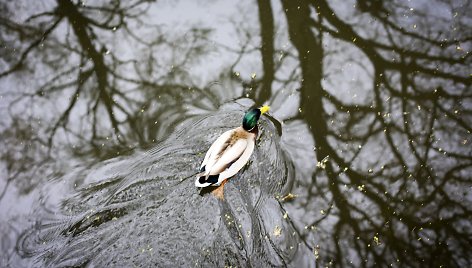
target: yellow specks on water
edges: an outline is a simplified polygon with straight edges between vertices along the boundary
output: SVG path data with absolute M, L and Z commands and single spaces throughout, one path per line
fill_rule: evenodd
M 373 240 L 376 245 L 380 245 L 381 243 L 377 235 L 376 234 L 373 238 Z
M 141 253 L 150 252 L 154 249 L 149 245 L 145 246 L 147 247 L 140 248 Z
M 251 75 L 251 79 L 255 79 L 256 78 L 256 74 L 254 71 Z
M 282 232 L 282 230 L 280 226 L 276 225 L 274 228 L 273 233 L 272 232 L 273 236 L 278 237 L 280 237 Z
M 316 167 L 323 169 L 327 168 L 326 167 L 326 163 L 327 163 L 329 159 L 329 155 L 325 157 L 322 160 L 317 162 Z
M 288 214 L 286 211 L 283 216 L 284 219 L 287 219 L 288 218 Z
M 227 224 L 230 225 L 235 223 L 235 222 L 231 216 L 232 215 L 226 214 L 224 216 Z
M 234 74 L 237 78 L 238 77 L 240 76 L 240 72 L 234 72 Z
M 297 196 L 297 195 L 290 193 L 288 193 L 288 194 L 281 198 L 279 200 L 283 202 L 288 202 L 294 200 Z
M 313 247 L 313 251 L 315 256 L 315 260 L 316 258 L 318 261 L 319 257 L 319 251 L 320 247 L 319 245 L 315 245 L 317 246 Z

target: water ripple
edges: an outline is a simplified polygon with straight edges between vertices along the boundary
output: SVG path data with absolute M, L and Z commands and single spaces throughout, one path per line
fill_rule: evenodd
M 176 132 L 159 143 L 151 150 L 98 163 L 93 167 L 72 172 L 62 180 L 53 180 L 44 189 L 59 188 L 64 179 L 74 181 L 83 176 L 83 183 L 60 198 L 54 198 L 58 204 L 48 204 L 53 210 L 39 209 L 34 217 L 40 220 L 24 231 L 18 243 L 19 256 L 35 265 L 48 266 L 78 266 L 82 265 L 103 266 L 148 266 L 153 265 L 166 266 L 170 265 L 187 266 L 229 265 L 244 266 L 294 266 L 303 250 L 291 224 L 276 198 L 283 195 L 286 182 L 293 179 L 293 166 L 280 147 L 280 125 L 276 126 L 273 119 L 262 118 L 256 149 L 247 166 L 225 185 L 225 201 L 221 201 L 209 194 L 201 195 L 193 185 L 193 179 L 206 150 L 214 139 L 226 130 L 239 125 L 244 111 L 224 111 L 211 115 L 197 115 L 182 123 Z

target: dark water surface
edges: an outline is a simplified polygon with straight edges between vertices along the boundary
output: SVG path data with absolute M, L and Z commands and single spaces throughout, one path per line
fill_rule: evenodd
M 472 267 L 472 57 L 472 1 L 316 1 L 156 1 L 10 1 L 0 5 L 0 267 L 135 267 L 461 267 Z M 198 191 L 194 186 L 194 177 L 208 147 L 222 132 L 238 126 L 246 109 L 264 104 L 271 105 L 270 115 L 261 117 L 255 150 L 247 166 L 226 184 L 224 201 Z

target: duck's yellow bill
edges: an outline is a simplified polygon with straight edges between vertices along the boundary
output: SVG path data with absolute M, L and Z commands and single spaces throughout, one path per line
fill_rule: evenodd
M 263 114 L 269 111 L 270 109 L 271 108 L 267 105 L 265 105 L 259 108 L 261 112 L 261 114 Z

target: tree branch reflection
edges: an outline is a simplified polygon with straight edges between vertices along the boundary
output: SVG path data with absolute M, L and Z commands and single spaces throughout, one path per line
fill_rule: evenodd
M 44 178 L 55 177 L 59 160 L 73 155 L 85 161 L 94 162 L 122 154 L 135 147 L 146 148 L 175 129 L 177 125 L 193 115 L 186 112 L 192 107 L 194 113 L 215 109 L 225 100 L 248 96 L 259 104 L 269 100 L 276 113 L 296 113 L 282 124 L 284 130 L 296 132 L 292 137 L 282 137 L 296 144 L 284 147 L 297 167 L 297 188 L 300 198 L 281 204 L 284 212 L 299 211 L 296 215 L 282 218 L 297 228 L 296 233 L 315 254 L 319 266 L 428 266 L 471 267 L 470 249 L 472 245 L 471 217 L 472 157 L 470 147 L 472 127 L 471 57 L 472 35 L 468 2 L 438 0 L 428 4 L 376 1 L 331 2 L 323 0 L 283 0 L 279 2 L 257 0 L 258 14 L 237 13 L 237 17 L 227 19 L 233 22 L 237 41 L 234 47 L 210 40 L 213 29 L 194 25 L 181 35 L 173 27 L 170 35 L 162 25 L 152 24 L 146 12 L 152 1 L 110 2 L 90 5 L 70 0 L 56 0 L 19 23 L 12 18 L 12 5 L 1 3 L 0 36 L 8 49 L 2 50 L 0 79 L 10 86 L 0 97 L 7 99 L 7 118 L 0 123 L 1 159 L 7 173 L 6 186 L 0 193 L 0 201 L 13 181 L 23 193 L 29 193 Z M 203 83 L 192 73 L 200 67 L 202 56 L 219 48 L 233 59 L 216 75 L 218 82 Z M 314 152 L 305 146 L 308 140 L 314 143 Z M 220 84 L 232 91 L 213 90 Z M 309 163 L 295 157 L 301 155 L 311 159 Z M 238 71 L 250 73 L 250 78 L 243 78 Z M 251 24 L 250 17 L 256 17 L 257 28 Z M 306 134 L 298 130 L 305 126 Z
M 191 103 L 205 93 L 194 81 L 187 68 L 208 51 L 208 36 L 212 30 L 195 27 L 181 36 L 163 35 L 161 27 L 143 22 L 150 1 L 112 2 L 93 5 L 87 5 L 69 0 L 58 0 L 50 3 L 52 8 L 48 11 L 41 11 L 28 17 L 23 24 L 5 16 L 0 22 L 4 39 L 9 40 L 19 37 L 20 42 L 9 42 L 14 51 L 19 51 L 14 58 L 7 53 L 1 55 L 7 67 L 0 72 L 0 79 L 11 79 L 13 85 L 18 77 L 36 78 L 24 89 L 17 90 L 13 87 L 1 94 L 10 100 L 8 107 L 9 117 L 13 122 L 5 121 L 3 136 L 6 144 L 10 140 L 8 150 L 17 153 L 28 149 L 24 146 L 39 148 L 42 156 L 26 162 L 31 166 L 60 158 L 58 148 L 68 147 L 75 156 L 86 158 L 92 156 L 104 159 L 123 153 L 136 146 L 146 147 L 171 132 L 175 125 L 185 118 L 184 102 Z M 134 53 L 143 53 L 136 58 L 123 55 L 120 45 L 107 45 L 116 36 L 125 37 L 123 41 L 138 44 Z M 32 126 L 29 122 L 38 122 L 25 144 L 17 142 L 23 130 Z M 133 33 L 135 26 L 141 26 L 154 33 L 145 37 Z M 12 167 L 10 179 L 27 167 L 17 167 L 18 162 Z M 11 6 L 6 4 L 1 6 L 4 14 L 10 13 Z M 26 189 L 32 189 L 37 180 L 28 180 L 32 183 Z M 140 57 L 146 60 L 147 64 L 141 64 Z M 162 55 L 173 55 L 170 59 Z M 29 107 L 25 113 L 24 107 Z
M 455 44 L 471 39 L 468 35 L 459 40 L 438 42 L 434 27 L 425 31 L 430 36 L 408 32 L 394 21 L 397 6 L 374 1 L 358 2 L 360 11 L 367 12 L 387 34 L 368 38 L 362 28 L 365 24 L 348 24 L 324 1 L 283 1 L 291 41 L 297 50 L 302 74 L 301 91 L 301 114 L 309 126 L 314 139 L 317 160 L 329 159 L 324 167 L 315 172 L 312 180 L 319 181 L 326 176 L 326 184 L 314 183 L 307 187 L 328 187 L 307 198 L 313 202 L 325 191 L 329 191 L 327 203 L 334 202 L 329 217 L 325 216 L 306 225 L 325 230 L 320 234 L 306 234 L 306 239 L 320 240 L 324 246 L 324 263 L 336 260 L 341 267 L 354 262 L 355 266 L 388 265 L 397 262 L 407 265 L 420 261 L 425 265 L 467 266 L 472 262 L 466 251 L 472 242 L 472 235 L 463 231 L 472 212 L 470 201 L 454 194 L 456 187 L 470 188 L 472 182 L 466 178 L 472 167 L 471 157 L 460 144 L 460 136 L 470 134 L 470 92 L 464 89 L 470 87 L 471 79 L 465 70 L 470 63 L 470 53 L 456 53 Z M 335 88 L 328 88 L 320 82 L 325 79 L 323 67 L 327 58 L 323 47 L 325 35 L 346 42 L 360 50 L 372 67 L 372 91 L 362 103 L 352 103 L 346 98 L 339 98 Z M 407 43 L 421 43 L 425 46 L 408 47 Z M 382 146 L 378 153 L 373 146 Z M 340 246 L 342 240 L 347 246 Z

